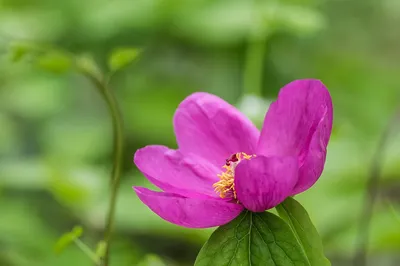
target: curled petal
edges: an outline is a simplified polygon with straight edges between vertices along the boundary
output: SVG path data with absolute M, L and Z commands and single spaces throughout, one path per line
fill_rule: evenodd
M 239 163 L 235 170 L 235 188 L 239 202 L 247 209 L 254 212 L 261 212 L 272 208 L 284 201 L 291 193 L 298 178 L 298 162 L 296 157 L 267 157 L 259 156 L 251 160 L 246 160 Z
M 220 170 L 202 158 L 191 155 L 184 156 L 180 151 L 172 150 L 164 146 L 151 145 L 140 149 L 135 153 L 134 162 L 141 172 L 155 185 L 166 192 L 175 193 L 184 196 L 202 198 L 219 198 L 211 185 L 219 180 L 217 174 Z
M 211 94 L 198 92 L 188 96 L 179 106 L 174 117 L 174 128 L 179 149 L 185 154 L 193 153 L 207 159 L 220 168 L 228 157 L 233 154 L 239 152 L 244 152 L 252 155 L 255 151 L 259 135 L 259 131 L 254 124 L 235 108 L 220 98 Z
M 191 228 L 205 228 L 223 225 L 229 222 L 238 216 L 244 208 L 241 205 L 220 200 L 209 199 L 209 200 L 189 198 L 184 197 L 172 193 L 158 192 L 152 191 L 148 189 L 140 187 L 133 187 L 141 201 L 149 207 L 155 213 L 165 220 L 180 226 Z
M 324 166 L 326 158 L 326 148 L 327 144 L 324 140 L 328 134 L 329 137 L 330 131 L 331 121 L 327 120 L 323 120 L 315 133 L 312 138 L 308 151 L 300 168 L 299 173 L 299 179 L 294 189 L 293 190 L 292 195 L 298 194 L 306 190 L 312 186 L 318 179 L 322 173 Z M 329 130 L 329 134 L 325 131 Z
M 332 100 L 328 91 L 322 82 L 310 79 L 308 80 L 298 80 L 290 83 L 283 88 L 280 92 L 277 101 L 271 105 L 265 119 L 257 149 L 257 154 L 261 154 L 265 156 L 297 156 L 299 161 L 300 171 L 299 182 L 296 186 L 296 192 L 304 191 L 317 181 L 322 171 L 325 162 L 326 154 L 326 148 L 328 144 L 332 128 L 333 114 Z

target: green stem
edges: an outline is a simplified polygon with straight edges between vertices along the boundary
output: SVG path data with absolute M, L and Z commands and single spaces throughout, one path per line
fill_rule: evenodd
M 247 94 L 253 94 L 261 97 L 262 95 L 263 72 L 266 49 L 265 49 L 267 40 L 268 32 L 265 28 L 265 19 L 260 12 L 259 7 L 257 1 L 253 1 L 252 18 L 253 16 L 253 26 L 249 33 L 248 39 L 248 43 L 246 51 L 245 63 L 244 67 L 243 82 L 244 92 Z
M 249 40 L 248 47 L 246 51 L 246 55 L 244 71 L 244 90 L 246 94 L 253 94 L 257 96 L 262 96 L 262 81 L 264 60 L 265 52 L 266 38 L 256 40 L 252 39 Z
M 367 254 L 370 235 L 370 226 L 373 214 L 374 207 L 379 194 L 379 190 L 380 180 L 382 176 L 382 171 L 384 160 L 384 156 L 392 136 L 391 135 L 400 118 L 400 109 L 395 111 L 393 117 L 388 122 L 379 140 L 377 148 L 374 153 L 372 162 L 370 165 L 370 171 L 367 183 L 364 202 L 360 220 L 356 242 L 356 252 L 353 259 L 354 266 L 367 266 Z
M 100 260 L 94 252 L 84 243 L 78 238 L 74 239 L 74 242 L 80 250 L 81 249 L 95 264 L 96 265 L 100 265 Z
M 123 125 L 123 120 L 116 100 L 114 96 L 108 87 L 107 83 L 100 80 L 94 76 L 89 73 L 84 72 L 84 75 L 91 80 L 98 90 L 106 102 L 112 119 L 114 139 L 114 155 L 113 166 L 110 183 L 112 188 L 111 193 L 111 197 L 109 205 L 109 211 L 107 217 L 104 238 L 106 245 L 106 250 L 103 262 L 103 265 L 105 266 L 109 265 L 109 260 L 110 246 L 112 235 L 113 228 L 114 224 L 115 213 L 118 191 L 120 183 L 120 176 L 122 163 L 123 149 L 124 144 Z

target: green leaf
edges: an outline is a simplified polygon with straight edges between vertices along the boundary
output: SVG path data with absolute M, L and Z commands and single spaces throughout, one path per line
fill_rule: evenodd
M 29 52 L 30 50 L 28 45 L 21 43 L 14 43 L 10 46 L 11 60 L 13 62 L 18 62 L 22 60 Z
M 157 255 L 149 254 L 145 256 L 143 260 L 141 260 L 138 266 L 164 266 L 166 265 Z
M 71 234 L 74 238 L 75 239 L 80 237 L 83 233 L 83 228 L 80 226 L 76 226 L 72 229 Z
M 126 66 L 135 60 L 138 56 L 140 52 L 139 49 L 135 48 L 117 48 L 110 54 L 108 65 L 109 65 L 109 69 L 113 72 L 117 71 Z
M 332 264 L 329 261 L 325 256 L 323 252 L 323 247 L 321 239 L 316 229 L 312 223 L 307 212 L 302 205 L 292 198 L 287 198 L 284 202 L 276 207 L 279 214 L 284 220 L 286 220 L 292 229 L 298 241 L 306 254 L 308 259 L 311 266 L 328 266 Z
M 395 218 L 396 220 L 396 221 L 400 222 L 400 214 L 395 208 L 391 202 L 388 202 L 389 207 L 391 212 Z
M 43 51 L 49 50 L 45 48 L 47 47 L 43 47 L 37 43 L 34 43 L 26 41 L 15 41 L 17 42 L 12 42 L 9 47 L 10 53 L 10 58 L 12 62 L 18 62 L 30 55 L 36 56 L 39 54 L 43 54 Z
M 267 266 L 285 266 L 289 265 L 294 266 L 310 266 L 305 255 L 288 224 L 277 216 L 269 212 L 259 213 L 253 213 L 245 210 L 241 215 L 231 222 L 218 228 L 211 236 L 201 250 L 195 262 L 195 266 L 211 266 L 215 265 L 222 266 L 256 266 L 260 265 Z
M 71 68 L 72 64 L 72 60 L 70 56 L 67 54 L 60 51 L 51 51 L 42 55 L 37 58 L 37 63 L 39 67 L 47 71 L 53 72 L 58 74 L 63 73 L 67 71 Z
M 98 258 L 103 258 L 105 256 L 107 244 L 103 239 L 102 241 L 100 241 L 97 245 L 95 253 Z
M 58 240 L 54 247 L 54 249 L 55 253 L 59 254 L 60 253 L 67 247 L 76 239 L 80 237 L 83 233 L 83 228 L 80 226 L 75 226 L 71 231 L 62 235 Z

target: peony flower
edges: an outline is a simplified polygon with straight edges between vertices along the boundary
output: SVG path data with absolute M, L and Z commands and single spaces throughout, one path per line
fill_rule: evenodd
M 141 201 L 162 218 L 172 223 L 189 228 L 203 228 L 223 225 L 234 219 L 245 209 L 255 212 L 262 212 L 272 208 L 284 201 L 288 197 L 303 192 L 312 186 L 319 179 L 324 167 L 328 143 L 331 133 L 333 116 L 331 97 L 325 86 L 319 80 L 296 80 L 282 88 L 276 101 L 270 107 L 266 115 L 261 132 L 237 109 L 218 97 L 207 93 L 199 92 L 189 96 L 180 103 L 173 118 L 174 129 L 178 146 L 177 150 L 157 145 L 146 146 L 135 153 L 134 162 L 140 171 L 155 185 L 164 192 L 157 192 L 141 187 L 133 187 Z

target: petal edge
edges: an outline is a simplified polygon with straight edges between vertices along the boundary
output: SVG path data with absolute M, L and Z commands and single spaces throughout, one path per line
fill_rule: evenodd
M 325 163 L 327 148 L 332 128 L 333 116 L 333 106 L 331 97 L 325 85 L 320 80 L 306 79 L 293 81 L 282 88 L 279 94 L 277 101 L 272 104 L 266 115 L 260 137 L 257 149 L 257 154 L 261 154 L 265 156 L 297 156 L 299 160 L 299 180 L 293 192 L 294 195 L 302 192 L 310 187 L 317 181 L 321 174 Z
M 217 176 L 219 170 L 211 164 L 200 158 L 191 155 L 183 156 L 180 151 L 172 150 L 164 146 L 158 145 L 150 145 L 136 151 L 134 158 L 134 162 L 137 167 L 147 178 L 152 183 L 164 191 L 178 194 L 189 197 L 206 198 L 218 198 L 218 196 L 214 191 L 212 185 L 219 180 Z
M 146 205 L 154 212 L 162 218 L 167 221 L 180 226 L 191 228 L 205 228 L 219 226 L 228 223 L 239 215 L 243 209 L 243 206 L 233 203 L 226 202 L 222 200 L 209 200 L 189 198 L 184 197 L 171 193 L 157 192 L 141 187 L 134 187 L 134 189 L 141 201 Z
M 233 106 L 216 96 L 208 93 L 201 92 L 197 92 L 190 95 L 182 101 L 178 107 L 174 116 L 174 130 L 179 148 L 184 154 L 193 153 L 207 159 L 218 167 L 222 166 L 227 158 L 233 154 L 239 152 L 245 152 L 249 154 L 253 154 L 256 148 L 259 136 L 259 131 L 251 121 Z

